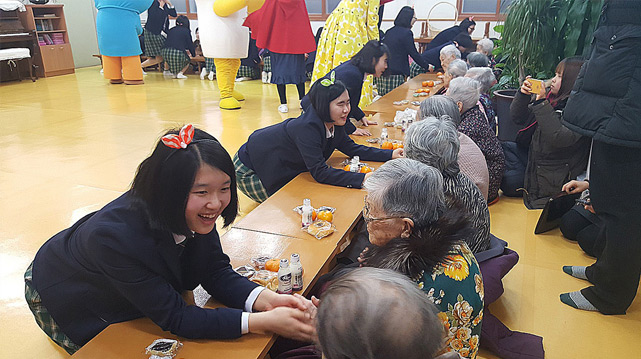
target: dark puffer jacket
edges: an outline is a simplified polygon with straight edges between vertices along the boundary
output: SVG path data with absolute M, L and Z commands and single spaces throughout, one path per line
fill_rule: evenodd
M 512 120 L 518 124 L 526 125 L 538 121 L 529 148 L 528 161 L 524 178 L 524 184 L 525 190 L 523 196 L 525 205 L 530 209 L 543 208 L 550 197 L 560 192 L 563 184 L 576 177 L 586 169 L 588 161 L 590 140 L 564 126 L 561 121 L 563 104 L 554 109 L 548 100 L 538 101 L 530 104 L 531 97 L 518 91 L 510 107 Z
M 594 34 L 590 58 L 583 66 L 574 87 L 573 94 L 568 101 L 564 115 L 564 124 L 572 130 L 601 142 L 620 146 L 641 148 L 641 1 L 623 0 L 605 2 L 600 21 L 600 25 Z

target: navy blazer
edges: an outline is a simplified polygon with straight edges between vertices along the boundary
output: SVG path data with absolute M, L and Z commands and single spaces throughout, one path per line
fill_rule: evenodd
M 395 26 L 386 32 L 382 42 L 388 46 L 391 55 L 388 61 L 388 72 L 392 75 L 403 75 L 410 76 L 408 56 L 411 56 L 418 65 L 425 69 L 427 69 L 430 62 L 425 61 L 416 50 L 413 33 L 409 28 L 399 26 Z
M 176 244 L 171 232 L 151 231 L 143 214 L 143 210 L 131 194 L 127 192 L 98 211 L 88 215 L 47 241 L 37 253 L 33 265 L 33 283 L 47 309 L 62 331 L 76 344 L 83 345 L 109 325 L 146 316 L 163 329 L 185 338 L 214 338 L 225 339 L 241 337 L 241 315 L 247 298 L 256 285 L 232 270 L 228 256 L 223 253 L 216 229 L 206 235 L 197 234 L 183 243 L 184 247 Z M 206 309 L 187 305 L 181 297 L 182 290 L 192 290 L 200 284 L 214 298 L 231 308 Z
M 441 69 L 442 65 L 440 59 L 440 52 L 442 48 L 448 45 L 454 44 L 454 42 L 450 41 L 437 47 L 429 49 L 423 52 L 421 56 L 425 62 L 431 64 L 437 69 Z M 427 67 L 423 67 L 423 68 L 427 70 Z
M 177 17 L 177 13 L 175 8 L 170 9 L 168 5 L 166 5 L 161 9 L 159 2 L 156 0 L 152 4 L 148 9 L 147 14 L 148 12 L 147 20 L 145 25 L 145 29 L 154 34 L 159 35 L 163 32 L 167 32 L 169 29 L 169 25 L 168 16 Z
M 462 32 L 460 25 L 455 25 L 440 32 L 427 46 L 428 50 L 442 45 L 443 44 L 454 40 L 457 35 Z
M 273 194 L 299 174 L 308 171 L 317 182 L 339 186 L 361 188 L 365 174 L 347 172 L 341 169 L 336 169 L 327 165 L 326 161 L 336 149 L 349 156 L 359 155 L 362 160 L 369 160 L 382 162 L 391 159 L 393 151 L 355 144 L 351 138 L 346 134 L 343 126 L 334 126 L 334 137 L 327 139 L 326 134 L 326 127 L 324 123 L 317 115 L 309 101 L 304 101 L 304 114 L 296 118 L 287 119 L 280 123 L 255 131 L 238 151 L 239 159 L 248 167 L 255 171 L 269 195 Z
M 188 28 L 181 26 L 176 26 L 167 31 L 167 38 L 164 47 L 176 49 L 182 51 L 188 50 L 191 54 L 192 57 L 196 56 L 195 51 L 195 46 L 191 36 L 191 32 Z

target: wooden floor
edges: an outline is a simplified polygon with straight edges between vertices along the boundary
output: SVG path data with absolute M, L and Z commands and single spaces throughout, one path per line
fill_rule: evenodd
M 141 160 L 145 158 L 164 129 L 190 122 L 214 134 L 232 155 L 253 130 L 272 124 L 288 117 L 277 112 L 278 98 L 275 86 L 255 81 L 239 83 L 236 88 L 248 97 L 241 111 L 221 111 L 218 107 L 218 92 L 215 82 L 202 81 L 192 74 L 188 80 L 165 79 L 158 73 L 148 73 L 143 86 L 110 85 L 100 76 L 98 68 L 77 69 L 76 74 L 29 81 L 0 84 L 0 286 L 0 358 L 59 358 L 68 357 L 37 326 L 24 300 L 22 274 L 43 242 L 87 213 L 98 209 L 127 189 Z M 561 265 L 589 265 L 593 260 L 584 255 L 577 245 L 562 238 L 558 230 L 536 237 L 532 233 L 540 211 L 527 211 L 520 200 L 503 198 L 491 208 L 492 232 L 509 243 L 520 255 L 520 261 L 505 279 L 506 293 L 490 309 L 511 328 L 543 336 L 547 358 L 591 358 L 638 357 L 640 347 L 638 336 L 641 331 L 641 297 L 637 297 L 626 316 L 609 316 L 576 310 L 562 304 L 558 298 L 560 293 L 584 288 L 586 282 L 568 276 L 561 271 Z M 299 113 L 295 87 L 288 88 L 292 116 Z M 243 196 L 240 209 L 245 214 L 256 206 Z M 496 358 L 483 352 L 479 358 Z

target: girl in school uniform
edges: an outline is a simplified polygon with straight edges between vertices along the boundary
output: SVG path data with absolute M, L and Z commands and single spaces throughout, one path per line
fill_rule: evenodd
M 438 47 L 443 44 L 454 40 L 454 39 L 458 34 L 463 33 L 471 36 L 471 35 L 475 29 L 476 22 L 473 20 L 473 16 L 465 19 L 458 25 L 456 25 L 442 31 L 427 45 L 427 49 Z
M 179 79 L 188 79 L 183 73 L 189 68 L 190 58 L 196 56 L 194 44 L 191 37 L 191 32 L 189 26 L 189 20 L 185 15 L 180 15 L 176 20 L 176 26 L 172 28 L 168 31 L 165 46 L 162 51 L 163 57 L 169 68 L 169 70 L 173 77 Z M 187 49 L 191 56 L 186 53 Z
M 388 46 L 390 53 L 390 57 L 388 61 L 389 67 L 385 76 L 381 77 L 376 80 L 378 94 L 382 96 L 388 93 L 405 82 L 406 78 L 410 75 L 408 56 L 411 56 L 417 64 L 421 67 L 431 71 L 435 68 L 423 58 L 416 49 L 414 41 L 414 36 L 411 29 L 417 19 L 413 8 L 409 6 L 404 6 L 399 12 L 394 22 L 395 26 L 388 30 L 383 38 L 382 42 Z
M 223 217 L 225 226 L 231 225 L 237 215 L 238 201 L 233 163 L 228 153 L 214 137 L 187 124 L 180 130 L 171 130 L 158 142 L 152 154 L 140 164 L 131 189 L 98 211 L 87 215 L 70 227 L 52 237 L 40 249 L 25 274 L 25 296 L 38 324 L 54 341 L 68 352 L 73 353 L 111 324 L 147 316 L 163 329 L 181 337 L 226 339 L 237 338 L 243 334 L 271 332 L 308 341 L 314 329 L 303 311 L 305 307 L 293 296 L 277 294 L 261 287 L 235 272 L 230 265 L 230 259 L 222 250 L 215 223 L 219 216 Z M 182 291 L 193 289 L 199 285 L 228 308 L 208 309 L 186 304 L 181 295 Z
M 314 83 L 307 97 L 309 101 L 303 101 L 304 112 L 297 118 L 291 118 L 277 124 L 255 131 L 233 157 L 240 190 L 249 197 L 258 202 L 262 202 L 302 172 L 309 171 L 314 179 L 319 182 L 338 186 L 359 188 L 368 174 L 347 172 L 342 170 L 329 167 L 326 162 L 336 148 L 348 156 L 360 156 L 362 160 L 383 161 L 403 156 L 403 149 L 386 150 L 355 144 L 346 133 L 344 127 L 350 112 L 350 95 L 343 83 L 332 77 Z
M 147 12 L 147 20 L 143 32 L 145 51 L 145 56 L 149 57 L 140 65 L 144 68 L 155 65 L 162 62 L 163 58 L 161 53 L 165 43 L 165 37 L 162 36 L 162 32 L 166 33 L 169 29 L 168 16 L 176 17 L 177 13 L 172 3 L 168 0 L 154 0 Z

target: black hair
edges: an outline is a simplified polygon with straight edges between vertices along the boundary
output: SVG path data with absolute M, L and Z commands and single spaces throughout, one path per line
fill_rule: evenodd
M 351 59 L 351 63 L 359 68 L 360 71 L 366 73 L 371 74 L 375 74 L 375 65 L 384 54 L 390 57 L 390 53 L 388 47 L 383 43 L 377 40 L 371 40 L 366 43 L 364 47 L 354 55 Z
M 471 68 L 472 67 L 489 67 L 489 58 L 485 55 L 479 52 L 472 52 L 467 55 L 467 60 Z
M 308 94 L 311 103 L 319 118 L 324 122 L 332 123 L 334 122 L 331 118 L 329 109 L 330 103 L 341 95 L 346 91 L 346 86 L 340 81 L 336 79 L 333 85 L 325 86 L 320 82 L 324 80 L 319 78 L 312 86 Z M 324 77 L 324 79 L 329 78 L 331 73 Z
M 315 35 L 315 41 L 318 46 L 318 44 L 323 31 L 324 27 L 321 26 L 322 27 L 319 27 Z
M 234 165 L 229 154 L 213 136 L 199 129 L 195 129 L 192 142 L 184 149 L 172 149 L 159 140 L 151 155 L 142 162 L 139 166 L 131 187 L 131 192 L 140 207 L 146 213 L 150 228 L 155 230 L 170 231 L 177 234 L 190 236 L 192 232 L 186 223 L 185 212 L 188 198 L 198 170 L 205 164 L 222 171 L 230 177 L 231 201 L 221 214 L 224 219 L 224 226 L 230 225 L 236 218 L 238 211 L 238 198 Z M 164 134 L 178 134 L 180 129 L 171 129 Z
M 457 34 L 453 40 L 455 42 L 460 46 L 465 48 L 468 53 L 470 49 L 474 49 L 475 45 L 470 36 L 467 32 L 459 32 L 461 33 Z
M 476 22 L 475 21 L 470 19 L 471 18 L 466 18 L 459 24 L 459 28 L 461 32 L 465 32 L 467 35 L 469 32 L 468 30 L 470 26 L 475 25 L 476 25 Z
M 180 26 L 184 27 L 188 29 L 190 28 L 190 24 L 189 19 L 187 16 L 183 15 L 179 15 L 176 19 L 176 26 Z
M 396 17 L 394 21 L 394 25 L 397 26 L 407 28 L 411 28 L 412 24 L 411 23 L 414 17 L 415 12 L 413 8 L 409 6 L 403 6 Z

